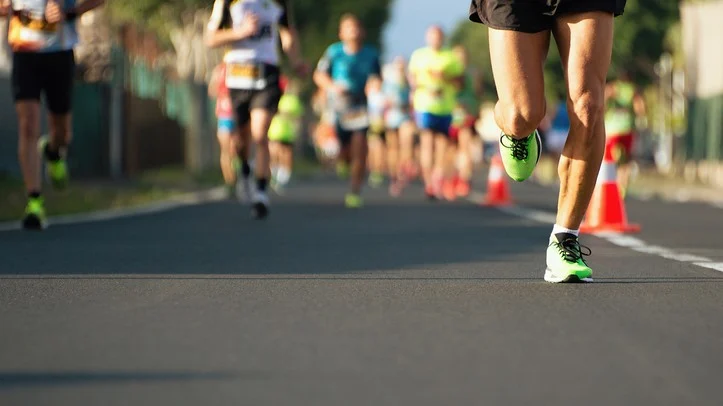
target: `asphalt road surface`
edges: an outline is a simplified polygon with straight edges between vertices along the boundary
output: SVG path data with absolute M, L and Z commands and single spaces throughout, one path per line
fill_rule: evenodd
M 552 226 L 468 202 L 430 203 L 421 199 L 421 189 L 410 189 L 402 199 L 392 200 L 381 191 L 370 191 L 365 209 L 353 212 L 342 208 L 343 184 L 329 179 L 298 184 L 275 202 L 267 222 L 251 221 L 247 209 L 230 202 L 211 203 L 126 219 L 54 227 L 43 233 L 0 232 L 0 405 L 493 405 L 722 405 L 723 394 L 723 272 L 618 246 L 603 238 L 587 237 L 582 241 L 593 250 L 594 284 L 553 286 L 542 281 L 546 243 Z M 630 218 L 644 226 L 637 238 L 645 243 L 723 262 L 723 210 L 704 205 L 633 201 L 628 204 Z M 555 191 L 526 183 L 512 188 L 520 206 L 553 212 Z

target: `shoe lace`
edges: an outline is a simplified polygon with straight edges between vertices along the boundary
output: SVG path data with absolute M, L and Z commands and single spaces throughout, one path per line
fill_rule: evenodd
M 579 240 L 573 238 L 569 238 L 562 241 L 553 243 L 565 260 L 566 261 L 572 263 L 582 260 L 586 265 L 585 257 L 590 256 L 592 252 L 590 248 L 586 246 L 580 244 Z
M 528 139 L 516 139 L 503 134 L 500 139 L 502 146 L 506 148 L 511 149 L 511 153 L 514 158 L 518 160 L 526 160 L 529 154 L 528 143 Z M 505 144 L 505 140 L 509 140 L 512 144 L 510 145 Z

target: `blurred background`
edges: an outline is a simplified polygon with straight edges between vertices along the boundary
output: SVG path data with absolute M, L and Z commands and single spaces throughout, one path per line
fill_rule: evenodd
M 77 49 L 78 69 L 74 114 L 75 130 L 70 162 L 73 178 L 95 182 L 131 180 L 168 167 L 189 174 L 215 173 L 218 164 L 213 101 L 207 97 L 206 83 L 220 55 L 204 47 L 203 35 L 213 0 L 132 0 L 108 2 L 103 9 L 84 15 L 79 25 L 82 43 Z M 628 0 L 624 17 L 617 19 L 611 79 L 624 69 L 643 93 L 647 105 L 646 118 L 639 125 L 635 160 L 639 176 L 723 188 L 723 54 L 720 42 L 723 37 L 723 0 Z M 356 12 L 367 27 L 368 40 L 382 48 L 386 62 L 397 56 L 408 57 L 413 50 L 424 45 L 424 30 L 431 24 L 439 24 L 447 30 L 449 43 L 466 46 L 476 78 L 479 100 L 496 100 L 485 29 L 467 20 L 468 1 L 408 0 L 336 0 L 332 1 L 292 0 L 293 19 L 300 32 L 305 60 L 314 65 L 324 50 L 336 38 L 338 18 L 344 12 Z M 9 87 L 10 57 L 6 45 L 0 52 L 0 172 L 5 184 L 17 185 L 17 126 Z M 549 106 L 554 106 L 564 98 L 563 78 L 558 54 L 553 43 L 545 70 Z M 307 129 L 296 148 L 312 163 L 315 158 L 312 137 Z M 313 128 L 313 109 L 308 109 L 307 128 Z M 312 87 L 308 79 L 306 97 L 311 96 Z M 546 171 L 554 179 L 554 169 Z

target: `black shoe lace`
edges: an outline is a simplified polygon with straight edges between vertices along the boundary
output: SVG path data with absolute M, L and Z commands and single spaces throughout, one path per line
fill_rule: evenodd
M 521 139 L 516 139 L 503 134 L 500 139 L 502 146 L 506 148 L 511 149 L 511 153 L 514 158 L 518 160 L 526 160 L 529 154 L 528 144 L 529 138 Z M 513 145 L 506 145 L 504 140 L 509 140 Z
M 585 257 L 591 255 L 591 249 L 588 247 L 580 244 L 578 239 L 573 238 L 569 238 L 559 242 L 552 242 L 566 261 L 572 263 L 582 260 L 586 265 Z

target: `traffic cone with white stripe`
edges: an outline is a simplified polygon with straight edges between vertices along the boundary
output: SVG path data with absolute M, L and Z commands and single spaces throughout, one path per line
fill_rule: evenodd
M 493 156 L 491 162 L 488 177 L 488 184 L 485 199 L 482 205 L 489 206 L 508 206 L 512 204 L 512 201 L 501 157 L 498 153 Z
M 622 198 L 617 180 L 617 170 L 615 162 L 606 156 L 602 164 L 597 180 L 595 189 L 583 223 L 579 232 L 586 233 L 608 232 L 627 233 L 635 233 L 640 231 L 640 226 L 636 224 L 632 224 L 628 223 L 624 202 Z

